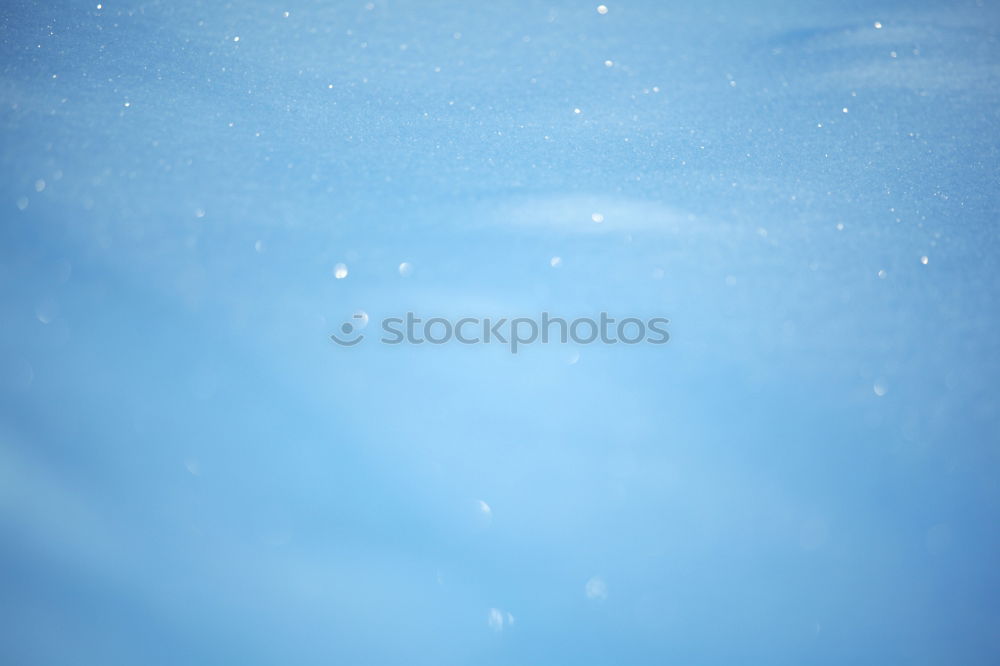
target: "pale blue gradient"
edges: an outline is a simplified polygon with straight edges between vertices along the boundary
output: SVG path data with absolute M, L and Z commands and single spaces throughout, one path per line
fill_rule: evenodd
M 0 664 L 761 664 L 994 664 L 1000 651 L 1000 374 L 999 245 L 1000 11 L 996 2 L 617 2 L 518 1 L 168 2 L 6 2 L 0 15 Z M 672 339 L 666 346 L 532 345 L 513 356 L 505 346 L 380 346 L 378 321 L 410 311 L 426 316 L 668 316 Z M 342 349 L 327 337 L 360 309 L 370 315 L 367 340 Z

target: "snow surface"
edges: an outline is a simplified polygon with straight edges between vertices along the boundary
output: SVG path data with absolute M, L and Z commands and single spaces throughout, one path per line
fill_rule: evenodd
M 9 2 L 0 11 L 0 661 L 5 664 L 993 664 L 1000 651 L 1000 483 L 1000 280 L 998 276 L 1000 12 L 997 2 L 665 2 L 471 1 L 281 2 Z M 514 356 L 503 346 L 334 346 L 328 336 L 350 320 L 375 337 L 380 319 L 409 312 L 450 317 L 620 314 L 671 319 L 667 346 L 530 345 Z

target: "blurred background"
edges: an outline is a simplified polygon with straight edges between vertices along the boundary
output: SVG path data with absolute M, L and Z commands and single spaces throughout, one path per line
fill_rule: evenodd
M 0 654 L 3 664 L 994 664 L 1000 651 L 1000 404 L 998 233 L 1000 158 L 1000 8 L 996 1 L 573 1 L 36 2 L 8 0 L 0 11 Z M 504 345 L 381 346 L 378 321 L 410 311 L 426 316 L 534 317 L 544 310 L 560 316 L 669 317 L 667 346 L 531 345 L 513 356 Z M 359 311 L 370 317 L 363 345 L 341 348 L 328 337 Z

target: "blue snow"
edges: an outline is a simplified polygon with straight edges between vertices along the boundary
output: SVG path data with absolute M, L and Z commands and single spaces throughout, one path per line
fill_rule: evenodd
M 0 664 L 689 665 L 995 664 L 1000 651 L 1000 142 L 1000 5 L 990 0 L 751 1 L 565 0 L 138 1 L 7 1 L 0 16 Z M 668 317 L 667 345 L 460 345 L 381 345 L 383 317 L 433 317 Z M 340 347 L 329 338 L 349 321 L 367 336 L 357 347 Z

